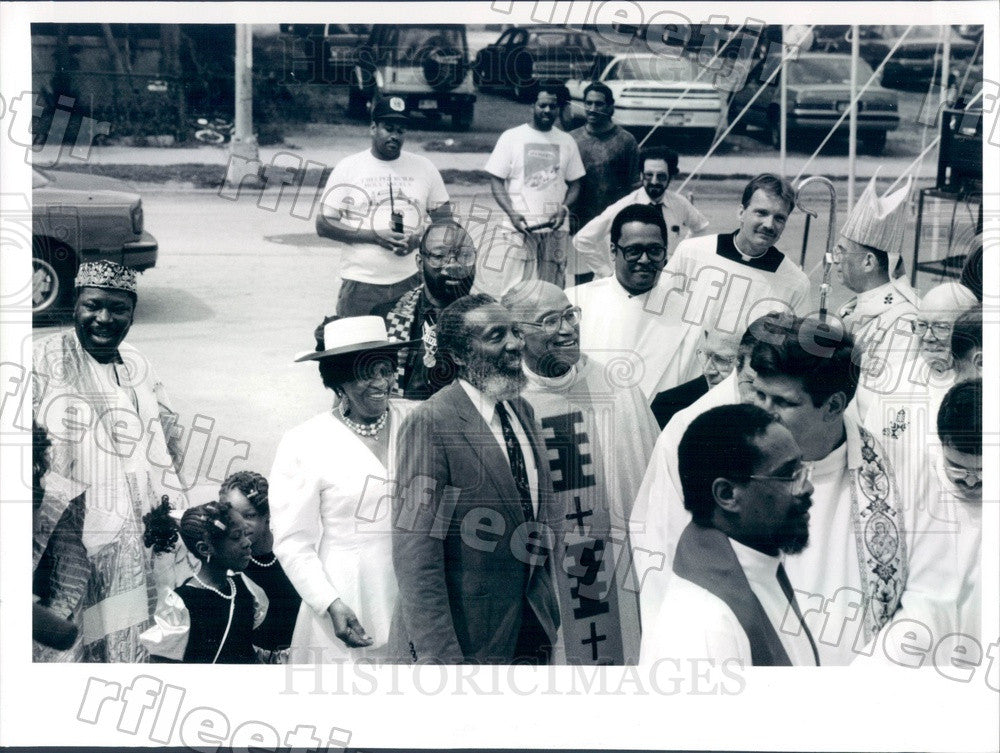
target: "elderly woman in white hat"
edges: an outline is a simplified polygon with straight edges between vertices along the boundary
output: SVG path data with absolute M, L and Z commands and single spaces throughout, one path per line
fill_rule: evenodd
M 390 471 L 395 465 L 396 439 L 402 419 L 416 403 L 390 398 L 398 350 L 411 342 L 389 342 L 383 320 L 376 316 L 329 318 L 316 330 L 317 349 L 296 361 L 317 361 L 323 384 L 338 396 L 332 407 L 287 432 L 279 445 L 270 478 L 270 500 L 275 552 L 302 601 L 291 643 L 290 662 L 356 661 L 361 658 L 389 658 L 387 642 L 397 589 L 391 558 Z

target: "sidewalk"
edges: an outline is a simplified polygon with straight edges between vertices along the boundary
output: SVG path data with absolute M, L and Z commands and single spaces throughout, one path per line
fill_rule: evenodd
M 280 164 L 291 167 L 320 167 L 331 167 L 347 155 L 369 148 L 371 142 L 366 130 L 357 134 L 344 134 L 341 129 L 333 140 L 310 135 L 291 134 L 287 139 L 290 145 L 267 146 L 259 148 L 259 159 L 265 166 L 281 155 Z M 175 147 L 94 146 L 86 163 L 97 165 L 146 165 L 151 166 L 190 165 L 227 165 L 229 158 L 229 146 L 200 145 Z M 778 152 L 732 152 L 711 156 L 698 174 L 700 180 L 724 180 L 746 178 L 762 172 L 777 172 L 779 168 Z M 428 157 L 438 168 L 464 172 L 481 171 L 488 155 L 484 152 L 441 151 L 424 149 L 424 144 L 432 142 L 439 144 L 451 139 L 461 144 L 464 135 L 443 132 L 417 132 L 406 139 L 405 150 Z M 880 167 L 882 176 L 888 178 L 897 176 L 910 165 L 916 155 L 884 156 L 858 155 L 856 175 L 859 180 L 868 180 Z M 846 155 L 819 156 L 810 165 L 808 174 L 840 179 L 847 178 L 848 160 Z M 793 178 L 809 158 L 807 153 L 793 153 L 786 157 L 786 173 Z M 933 177 L 937 152 L 932 150 L 925 158 L 920 175 Z M 693 169 L 701 159 L 701 154 L 681 155 L 680 164 L 682 171 Z M 84 162 L 69 158 L 52 167 L 80 167 Z

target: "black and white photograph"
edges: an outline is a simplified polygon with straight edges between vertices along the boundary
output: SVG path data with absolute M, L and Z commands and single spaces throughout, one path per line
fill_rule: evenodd
M 1000 749 L 1000 404 L 998 400 L 1000 184 L 1000 18 L 991 2 L 773 3 L 491 2 L 0 3 L 2 459 L 0 601 L 0 746 L 286 750 L 437 749 L 990 751 Z

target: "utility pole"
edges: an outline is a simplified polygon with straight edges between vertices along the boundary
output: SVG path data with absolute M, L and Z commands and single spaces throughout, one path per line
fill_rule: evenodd
M 252 24 L 236 24 L 235 35 L 235 107 L 234 132 L 230 145 L 230 158 L 226 179 L 227 185 L 238 186 L 248 175 L 247 168 L 257 162 L 259 155 L 257 142 L 253 134 L 252 105 Z

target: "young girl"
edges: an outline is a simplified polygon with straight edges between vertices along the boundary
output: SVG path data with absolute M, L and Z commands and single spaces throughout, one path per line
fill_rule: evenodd
M 155 553 L 172 552 L 179 534 L 187 548 L 202 562 L 200 570 L 167 596 L 155 616 L 155 624 L 139 637 L 154 661 L 172 661 L 190 663 L 257 663 L 251 637 L 254 628 L 262 622 L 267 610 L 267 600 L 261 589 L 240 573 L 249 561 L 251 548 L 244 523 L 227 502 L 211 502 L 185 510 L 178 526 L 167 499 L 163 497 L 162 504 L 142 518 L 146 527 L 144 541 Z
M 246 524 L 247 534 L 251 543 L 251 556 L 243 573 L 264 590 L 269 603 L 267 618 L 253 633 L 253 642 L 262 663 L 286 663 L 301 599 L 273 552 L 273 536 L 270 526 L 270 514 L 267 479 L 260 474 L 250 471 L 240 471 L 229 476 L 222 484 L 219 494 L 220 501 L 228 502 Z

